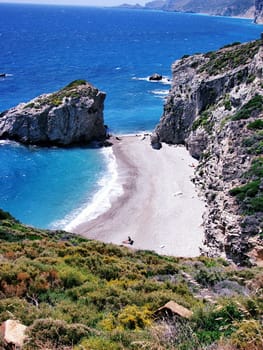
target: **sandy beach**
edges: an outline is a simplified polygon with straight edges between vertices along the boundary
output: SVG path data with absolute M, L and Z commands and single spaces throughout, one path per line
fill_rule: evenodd
M 205 204 L 198 195 L 196 189 L 191 181 L 197 161 L 192 158 L 184 147 L 178 146 L 171 146 L 164 144 L 160 151 L 152 149 L 149 136 L 133 135 L 131 136 L 122 136 L 118 139 L 114 137 L 113 153 L 116 157 L 119 181 L 123 184 L 123 194 L 112 202 L 111 208 L 95 219 L 81 224 L 74 228 L 74 232 L 90 238 L 106 242 L 110 242 L 121 245 L 130 236 L 134 242 L 133 246 L 127 245 L 136 249 L 142 249 L 153 250 L 164 255 L 190 257 L 199 255 L 199 249 L 202 245 L 202 241 L 204 236 L 202 224 L 202 215 L 205 209 Z

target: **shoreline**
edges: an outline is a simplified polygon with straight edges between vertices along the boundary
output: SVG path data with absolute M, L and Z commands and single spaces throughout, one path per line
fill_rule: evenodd
M 82 235 L 88 238 L 120 245 L 126 245 L 135 249 L 152 250 L 160 254 L 177 256 L 192 257 L 200 255 L 200 249 L 204 236 L 202 225 L 202 215 L 205 210 L 205 205 L 198 195 L 191 179 L 194 173 L 194 168 L 198 162 L 192 158 L 184 146 L 172 146 L 164 144 L 161 150 L 153 150 L 150 144 L 150 136 L 146 133 L 145 136 L 140 135 L 118 136 L 112 137 L 113 144 L 112 148 L 117 164 L 118 181 L 123 189 L 123 193 L 114 198 L 110 198 L 111 204 L 110 208 L 94 219 L 80 224 L 72 228 L 72 232 Z M 132 246 L 126 243 L 128 235 L 135 241 Z

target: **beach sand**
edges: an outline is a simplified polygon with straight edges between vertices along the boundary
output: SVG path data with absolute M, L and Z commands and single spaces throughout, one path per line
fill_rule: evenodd
M 93 220 L 81 224 L 74 228 L 74 232 L 89 238 L 121 245 L 130 236 L 135 244 L 127 246 L 137 249 L 152 250 L 161 254 L 186 257 L 198 256 L 204 235 L 202 224 L 202 215 L 205 209 L 205 204 L 198 195 L 194 185 L 191 181 L 197 161 L 192 158 L 183 146 L 171 146 L 166 144 L 159 150 L 152 149 L 149 136 L 134 135 L 130 136 L 121 136 L 119 140 L 114 137 L 113 152 L 117 161 L 119 181 L 123 184 L 123 193 L 118 199 L 113 201 L 110 209 Z

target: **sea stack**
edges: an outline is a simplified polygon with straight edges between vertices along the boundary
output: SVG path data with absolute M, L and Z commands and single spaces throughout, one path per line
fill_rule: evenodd
M 0 114 L 0 139 L 8 139 L 17 141 L 25 144 L 66 146 L 74 144 L 86 144 L 94 140 L 103 141 L 106 137 L 106 129 L 103 116 L 105 93 L 100 91 L 84 80 L 76 80 L 55 93 L 42 95 L 26 103 L 22 103 L 15 107 Z

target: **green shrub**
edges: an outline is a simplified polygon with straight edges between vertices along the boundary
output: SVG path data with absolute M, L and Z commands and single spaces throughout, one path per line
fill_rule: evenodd
M 211 132 L 212 126 L 213 125 L 211 120 L 211 116 L 209 112 L 208 111 L 204 111 L 200 116 L 200 117 L 195 120 L 192 125 L 192 130 L 194 131 L 198 129 L 199 127 L 203 127 L 207 132 Z
M 100 337 L 91 337 L 88 339 L 84 339 L 78 346 L 74 347 L 74 350 L 82 350 L 86 349 L 95 350 L 122 350 L 123 348 L 122 346 L 115 342 L 113 342 L 110 340 Z
M 247 127 L 249 128 L 247 129 L 256 130 L 262 130 L 263 128 L 263 120 L 261 119 L 257 119 L 254 121 L 249 123 Z
M 0 210 L 0 220 L 13 220 L 13 218 L 11 214 L 7 212 L 2 210 L 1 208 Z
M 64 346 L 71 346 L 80 342 L 82 338 L 89 336 L 91 334 L 91 330 L 87 327 L 81 324 L 68 324 L 65 322 L 60 320 L 46 319 L 38 319 L 28 328 L 27 333 L 31 343 L 27 344 L 27 349 L 35 349 L 36 345 L 40 344 L 45 345 L 45 343 L 51 343 L 54 348 Z
M 254 320 L 245 320 L 240 323 L 236 324 L 237 329 L 231 336 L 231 343 L 239 349 L 242 350 L 262 350 L 263 348 L 263 326 L 258 321 Z
M 151 314 L 147 308 L 140 308 L 135 305 L 128 305 L 119 313 L 118 317 L 118 321 L 121 326 L 125 329 L 133 330 L 138 329 L 143 329 L 146 327 L 151 325 Z
M 255 114 L 261 112 L 263 109 L 263 96 L 257 94 L 248 102 L 236 113 L 234 115 L 232 118 L 232 120 L 236 120 L 247 119 L 251 117 L 252 113 Z
M 87 81 L 83 79 L 81 79 L 73 81 L 66 86 L 65 89 L 69 89 L 77 87 L 81 85 L 86 85 L 87 83 Z

